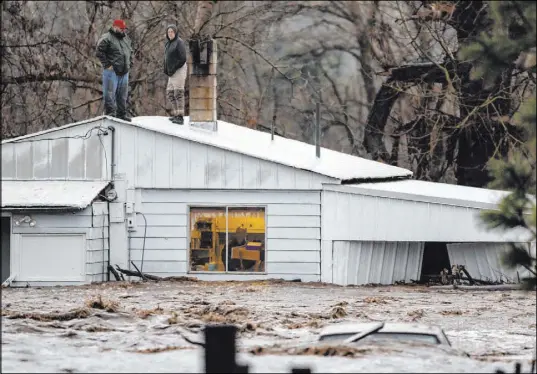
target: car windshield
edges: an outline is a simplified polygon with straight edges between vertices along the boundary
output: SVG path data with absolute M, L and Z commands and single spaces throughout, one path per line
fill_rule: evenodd
M 341 341 L 351 337 L 352 336 L 356 334 L 357 333 L 343 333 L 341 334 L 337 334 L 327 335 L 321 336 L 319 340 L 322 341 Z
M 394 333 L 378 332 L 365 337 L 359 341 L 362 342 L 372 343 L 389 341 L 408 342 L 414 342 L 432 344 L 439 344 L 438 338 L 434 335 L 428 334 L 406 333 Z M 320 341 L 342 341 L 347 339 L 356 334 L 357 332 L 353 333 L 346 333 L 329 335 L 325 335 L 320 337 Z
M 406 342 L 412 342 L 432 344 L 439 344 L 438 338 L 434 335 L 429 334 L 407 333 L 385 333 L 381 332 L 364 337 L 360 342 L 374 343 L 379 342 L 391 341 Z

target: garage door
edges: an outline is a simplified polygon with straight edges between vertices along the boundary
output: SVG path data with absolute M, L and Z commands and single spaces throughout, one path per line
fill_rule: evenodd
M 48 234 L 46 235 L 21 235 L 19 248 L 20 258 L 20 271 L 17 281 L 70 281 L 85 281 L 85 234 L 66 235 L 60 234 Z
M 455 243 L 447 245 L 448 252 L 451 264 L 464 265 L 472 277 L 483 280 L 511 282 L 518 282 L 518 278 L 526 277 L 530 275 L 526 269 L 519 267 L 512 269 L 504 265 L 502 259 L 502 254 L 510 249 L 508 243 L 492 243 L 480 242 L 478 243 Z
M 382 242 L 360 241 L 333 241 L 333 283 L 341 285 L 390 284 L 400 281 L 409 282 L 413 279 L 419 279 L 421 270 L 421 262 L 423 257 L 424 247 L 424 242 Z

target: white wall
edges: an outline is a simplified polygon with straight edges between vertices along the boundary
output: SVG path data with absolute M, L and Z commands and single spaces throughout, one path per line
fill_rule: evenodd
M 87 279 L 95 282 L 106 281 L 107 279 L 107 265 L 109 253 L 109 228 L 108 203 L 104 202 L 94 202 L 92 208 L 93 212 L 92 217 L 92 227 L 88 230 L 92 235 L 88 235 L 86 259 L 86 269 Z
M 56 281 L 33 279 L 29 284 L 34 285 L 69 284 L 79 282 L 86 283 L 105 280 L 106 267 L 108 256 L 108 216 L 107 203 L 97 202 L 81 211 L 75 212 L 18 212 L 13 214 L 12 222 L 11 263 L 11 272 L 17 274 L 26 274 L 28 270 L 22 268 L 21 260 L 28 261 L 28 258 L 22 259 L 25 241 L 39 239 L 39 236 L 73 236 L 82 235 L 85 239 L 82 257 L 84 264 L 84 277 L 78 281 Z M 71 265 L 67 262 L 61 263 L 67 258 L 72 259 L 76 257 L 60 256 L 56 253 L 42 258 L 36 257 L 36 261 L 43 262 L 43 258 L 49 262 L 30 264 L 30 266 L 56 266 L 59 279 L 63 278 L 62 269 L 68 269 Z M 18 227 L 13 223 L 28 214 L 37 222 L 33 228 L 24 222 Z M 13 286 L 25 286 L 27 282 L 19 282 L 21 277 L 16 277 Z M 59 239 L 58 245 L 62 245 Z M 66 270 L 66 274 L 70 272 Z
M 83 139 L 90 129 L 97 126 L 106 126 L 110 123 L 106 120 L 102 120 L 43 134 L 23 140 L 19 143 L 2 143 L 2 180 L 33 180 L 37 179 L 50 180 L 105 180 L 111 172 L 111 135 L 102 136 L 100 140 L 95 129 L 87 139 Z
M 216 274 L 200 275 L 200 279 L 234 279 L 275 278 L 294 279 L 299 278 L 303 281 L 320 281 L 320 191 L 249 191 L 142 189 L 140 198 L 141 204 L 135 208 L 146 216 L 148 222 L 144 260 L 144 272 L 163 276 L 170 275 L 185 275 L 187 271 L 188 250 L 189 246 L 188 206 L 220 206 L 237 204 L 266 207 L 266 268 L 267 274 L 259 275 Z M 130 257 L 139 268 L 142 254 L 144 230 L 144 219 L 138 214 L 136 221 L 138 226 L 136 231 L 130 233 Z
M 186 188 L 209 189 L 277 189 L 281 190 L 298 189 L 321 189 L 321 183 L 338 183 L 335 179 L 327 177 L 307 171 L 282 165 L 202 144 L 128 125 L 114 123 L 117 136 L 117 161 L 118 173 L 124 173 L 129 188 Z M 237 138 L 237 142 L 243 141 Z
M 323 209 L 322 224 L 323 240 L 387 241 L 397 241 L 420 242 L 432 241 L 447 242 L 504 242 L 515 238 L 498 231 L 486 231 L 479 217 L 480 209 L 462 207 L 424 202 L 396 199 L 384 197 L 371 196 L 324 190 L 322 194 L 322 205 Z
M 192 188 L 215 189 L 311 189 L 320 190 L 322 183 L 339 183 L 336 179 L 307 171 L 270 162 L 148 130 L 131 125 L 103 119 L 46 132 L 39 135 L 23 139 L 18 143 L 2 143 L 2 179 L 30 180 L 34 179 L 57 180 L 95 180 L 110 179 L 112 158 L 112 132 L 99 138 L 96 131 L 88 133 L 93 127 L 100 126 L 104 128 L 112 125 L 115 129 L 115 151 L 116 175 L 121 174 L 120 179 L 125 179 L 127 188 Z

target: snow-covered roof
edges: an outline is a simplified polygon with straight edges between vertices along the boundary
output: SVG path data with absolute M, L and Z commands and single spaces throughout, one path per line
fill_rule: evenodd
M 315 156 L 315 145 L 277 136 L 271 141 L 271 134 L 222 121 L 218 121 L 218 128 L 216 132 L 208 131 L 188 126 L 189 119 L 185 117 L 185 125 L 179 126 L 170 122 L 167 117 L 134 117 L 132 123 L 143 128 L 209 145 L 261 159 L 309 171 L 342 180 L 350 180 L 387 179 L 407 177 L 412 175 L 411 171 L 324 148 L 321 148 L 320 159 Z
M 412 176 L 412 172 L 408 170 L 321 147 L 320 159 L 316 157 L 314 145 L 274 135 L 274 140 L 271 140 L 271 134 L 218 120 L 218 130 L 215 132 L 189 127 L 189 117 L 185 117 L 185 124 L 181 126 L 171 123 L 167 117 L 155 116 L 145 116 L 132 118 L 132 123 L 125 122 L 112 117 L 101 116 L 90 120 L 95 121 L 105 118 L 118 122 L 212 146 L 272 162 L 309 171 L 344 181 L 351 181 L 384 180 L 408 178 Z M 1 143 L 6 143 L 89 122 L 89 120 L 33 134 L 28 135 L 14 139 L 8 139 Z
M 1 204 L 3 209 L 19 210 L 20 209 L 71 209 L 76 210 L 86 208 L 104 188 L 108 185 L 108 181 L 36 181 L 22 180 L 18 181 L 2 180 L 2 198 Z
M 444 204 L 488 209 L 496 207 L 500 200 L 510 192 L 479 188 L 449 184 L 415 180 L 405 180 L 377 183 L 348 184 L 344 186 L 334 185 L 324 185 L 326 189 L 359 194 L 399 199 L 437 203 Z

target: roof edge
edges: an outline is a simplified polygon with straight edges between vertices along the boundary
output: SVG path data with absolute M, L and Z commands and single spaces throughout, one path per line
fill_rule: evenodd
M 45 207 L 41 206 L 37 207 L 28 206 L 30 207 L 18 206 L 2 206 L 2 210 L 16 212 L 30 211 L 39 212 L 47 212 L 51 211 L 56 212 L 66 212 L 81 211 L 85 209 L 91 205 L 91 203 L 83 207 L 77 206 L 59 206 Z
M 405 180 L 411 179 L 413 175 L 413 171 L 409 171 L 410 174 L 403 176 L 397 176 L 381 178 L 377 178 L 373 177 L 369 178 L 357 178 L 347 179 L 341 180 L 341 185 L 346 185 L 368 183 L 378 183 Z
M 107 119 L 114 122 L 125 123 L 130 124 L 130 122 L 124 121 L 120 119 L 106 115 L 99 116 L 77 122 L 68 124 L 61 126 L 41 131 L 13 138 L 2 140 L 1 144 L 12 143 L 22 140 L 58 131 L 65 129 L 99 121 Z
M 112 182 L 107 180 L 102 181 L 98 181 L 101 185 L 101 186 L 92 197 L 87 200 L 83 201 L 79 204 L 65 205 L 36 205 L 38 204 L 31 205 L 11 204 L 1 205 L 1 209 L 4 211 L 76 211 L 83 210 L 87 208 L 92 205 L 101 194 L 104 191 L 109 187 L 110 187 Z M 27 182 L 29 181 L 23 180 L 8 180 L 7 182 Z M 95 181 L 73 181 L 79 183 L 80 182 L 95 183 Z M 40 181 L 45 183 L 48 181 Z M 34 179 L 33 182 L 37 182 Z
M 326 184 L 323 184 L 323 190 L 330 191 L 347 193 L 351 194 L 395 199 L 444 205 L 448 205 L 467 208 L 471 208 L 484 210 L 491 209 L 495 210 L 498 209 L 498 204 L 494 203 L 485 203 L 462 199 L 444 198 L 445 197 L 436 198 L 417 194 L 389 191 L 383 191 L 366 188 L 354 188 L 348 185 Z
M 100 116 L 81 121 L 49 129 L 16 137 L 3 140 L 1 144 L 11 143 L 30 138 L 66 129 L 98 121 L 107 118 L 111 118 L 108 116 L 103 116 Z

